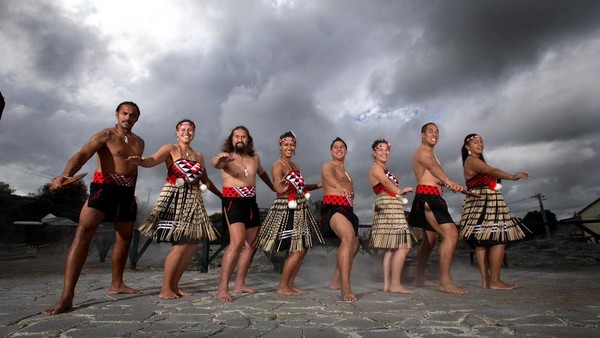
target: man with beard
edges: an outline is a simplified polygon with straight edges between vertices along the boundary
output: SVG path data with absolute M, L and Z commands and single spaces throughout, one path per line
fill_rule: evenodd
M 108 294 L 136 294 L 141 292 L 126 286 L 123 281 L 123 273 L 132 236 L 134 223 L 136 219 L 137 209 L 134 193 L 137 176 L 137 165 L 126 161 L 128 156 L 142 156 L 145 142 L 131 131 L 140 114 L 138 106 L 132 102 L 122 102 L 116 109 L 117 126 L 104 129 L 93 135 L 87 143 L 74 155 L 70 158 L 64 168 L 62 175 L 52 180 L 51 189 L 61 189 L 65 181 L 79 171 L 92 156 L 97 155 L 97 165 L 90 187 L 89 198 L 82 208 L 75 236 L 67 252 L 65 267 L 63 291 L 58 301 L 51 307 L 43 311 L 43 314 L 52 315 L 66 311 L 72 307 L 76 284 L 88 255 L 90 243 L 100 223 L 105 221 L 114 222 L 116 238 L 112 254 L 112 278 Z
M 458 231 L 448 211 L 448 207 L 442 196 L 442 186 L 454 192 L 461 192 L 465 189 L 459 184 L 449 179 L 434 153 L 434 148 L 439 139 L 439 131 L 437 126 L 432 122 L 424 124 L 421 130 L 422 143 L 415 152 L 413 159 L 413 168 L 417 184 L 416 192 L 409 218 L 409 225 L 423 229 L 423 240 L 417 255 L 417 268 L 415 280 L 415 286 L 434 286 L 434 284 L 425 281 L 425 274 L 426 266 L 429 256 L 439 237 L 443 238 L 439 245 L 439 263 L 440 279 L 438 289 L 443 292 L 454 294 L 467 294 L 468 292 L 454 285 L 451 279 L 450 270 L 453 256 L 458 240 Z
M 230 240 L 228 246 L 223 255 L 220 280 L 216 297 L 219 301 L 231 301 L 232 297 L 229 293 L 229 280 L 235 267 L 237 266 L 237 272 L 233 289 L 233 293 L 253 293 L 257 291 L 247 285 L 245 279 L 256 250 L 251 245 L 257 235 L 260 224 L 260 217 L 256 199 L 256 174 L 260 177 L 271 190 L 275 190 L 268 175 L 261 165 L 259 156 L 255 152 L 253 146 L 253 139 L 245 126 L 237 126 L 232 131 L 222 147 L 222 152 L 211 159 L 211 166 L 222 170 L 223 190 L 222 206 L 224 218 L 228 226 Z

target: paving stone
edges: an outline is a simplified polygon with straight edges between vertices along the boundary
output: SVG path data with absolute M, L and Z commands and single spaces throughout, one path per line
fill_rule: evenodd
M 158 297 L 161 281 L 164 256 L 145 256 L 146 261 L 153 259 L 154 266 L 145 267 L 141 261 L 137 271 L 126 270 L 125 280 L 128 285 L 141 289 L 145 293 L 137 295 L 107 295 L 110 279 L 110 264 L 97 264 L 83 272 L 77 287 L 74 310 L 55 316 L 44 316 L 39 312 L 55 302 L 62 287 L 62 268 L 54 274 L 38 274 L 0 279 L 0 337 L 96 337 L 112 336 L 147 337 L 321 337 L 434 337 L 445 336 L 478 337 L 484 336 L 505 337 L 518 335 L 592 337 L 600 330 L 600 290 L 596 288 L 600 267 L 580 267 L 564 270 L 510 268 L 502 271 L 506 279 L 522 286 L 517 290 L 501 291 L 482 289 L 477 269 L 455 261 L 455 280 L 471 293 L 465 296 L 445 294 L 433 289 L 417 288 L 414 294 L 399 295 L 382 292 L 380 276 L 369 276 L 370 264 L 381 264 L 360 254 L 355 258 L 359 267 L 353 277 L 353 290 L 360 297 L 356 303 L 341 302 L 339 292 L 327 288 L 336 256 L 320 248 L 309 251 L 296 283 L 308 291 L 300 296 L 282 296 L 275 293 L 280 275 L 272 271 L 267 260 L 258 253 L 247 281 L 260 292 L 254 294 L 234 295 L 234 302 L 219 302 L 215 298 L 220 269 L 211 269 L 207 274 L 188 270 L 182 279 L 182 287 L 194 295 L 172 300 L 162 300 Z M 64 262 L 64 252 L 59 259 Z

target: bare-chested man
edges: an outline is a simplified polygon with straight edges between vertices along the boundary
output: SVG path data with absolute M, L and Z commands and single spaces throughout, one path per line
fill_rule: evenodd
M 417 255 L 417 268 L 415 280 L 415 286 L 433 285 L 425 282 L 425 272 L 428 259 L 438 237 L 442 236 L 442 240 L 439 246 L 439 258 L 440 280 L 438 287 L 440 291 L 455 294 L 465 294 L 469 292 L 455 286 L 451 279 L 450 270 L 454 252 L 458 238 L 458 231 L 450 215 L 445 201 L 441 196 L 443 186 L 455 192 L 465 191 L 461 185 L 449 179 L 437 159 L 433 150 L 439 139 L 439 131 L 437 126 L 431 122 L 424 125 L 421 130 L 422 141 L 413 158 L 413 168 L 416 179 L 418 185 L 410 214 L 409 223 L 415 227 L 423 228 L 423 240 Z
M 137 209 L 134 193 L 137 176 L 137 165 L 126 161 L 127 156 L 142 155 L 145 142 L 138 136 L 132 133 L 132 128 L 139 118 L 140 112 L 138 106 L 132 102 L 122 102 L 116 109 L 117 123 L 115 127 L 104 129 L 93 135 L 90 139 L 66 164 L 61 176 L 53 179 L 51 189 L 60 189 L 65 180 L 77 173 L 92 156 L 97 155 L 97 166 L 90 187 L 89 198 L 82 208 L 76 233 L 67 253 L 66 259 L 63 291 L 58 301 L 51 307 L 43 311 L 44 314 L 53 315 L 66 311 L 72 307 L 75 287 L 88 254 L 90 243 L 100 223 L 104 221 L 114 221 L 116 238 L 112 254 L 112 278 L 108 294 L 133 294 L 141 292 L 126 286 L 123 281 L 123 273 L 132 236 Z
M 237 271 L 233 291 L 235 293 L 253 293 L 257 291 L 246 284 L 246 276 L 256 251 L 251 245 L 257 235 L 260 224 L 260 217 L 256 199 L 256 174 L 260 177 L 271 190 L 275 191 L 268 175 L 261 165 L 259 156 L 255 152 L 253 146 L 253 140 L 247 128 L 243 126 L 237 126 L 232 131 L 222 147 L 222 152 L 211 159 L 211 166 L 222 170 L 223 190 L 222 206 L 224 218 L 228 225 L 230 241 L 228 246 L 223 255 L 220 280 L 216 297 L 219 301 L 232 301 L 229 291 L 229 280 L 236 265 Z
M 347 144 L 339 137 L 332 142 L 330 149 L 332 160 L 322 166 L 321 173 L 324 192 L 321 214 L 321 220 L 324 236 L 331 237 L 335 234 L 341 241 L 336 255 L 337 261 L 335 270 L 330 285 L 330 289 L 341 289 L 341 300 L 350 302 L 358 300 L 351 290 L 350 278 L 353 260 L 359 248 L 358 231 L 359 220 L 353 211 L 353 201 L 354 195 L 352 179 L 344 167 L 344 163 L 347 152 Z

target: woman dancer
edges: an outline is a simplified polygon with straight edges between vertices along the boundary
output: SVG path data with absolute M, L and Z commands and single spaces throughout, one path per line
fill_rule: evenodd
M 406 256 L 412 245 L 412 235 L 405 217 L 403 206 L 407 202 L 401 196 L 413 191 L 413 187 L 400 188 L 398 179 L 386 167 L 390 154 L 391 147 L 390 143 L 383 139 L 378 139 L 372 145 L 374 162 L 369 171 L 369 180 L 376 197 L 371 231 L 370 248 L 385 249 L 383 260 L 384 283 L 383 292 L 414 293 L 414 290 L 406 288 L 401 284 L 401 275 Z
M 170 242 L 172 247 L 165 260 L 163 280 L 159 297 L 163 299 L 173 299 L 192 294 L 184 291 L 178 286 L 180 280 L 194 254 L 197 250 L 200 239 L 206 236 L 211 242 L 217 238 L 215 231 L 205 209 L 202 197 L 202 191 L 208 189 L 220 198 L 222 194 L 215 186 L 206 173 L 203 154 L 193 150 L 190 145 L 195 135 L 195 125 L 193 121 L 185 119 L 177 123 L 176 128 L 177 144 L 168 144 L 163 146 L 154 154 L 148 157 L 131 156 L 127 159 L 143 167 L 149 168 L 164 162 L 167 168 L 167 180 L 147 221 L 138 228 L 142 235 L 154 238 L 157 242 Z
M 526 227 L 516 218 L 510 214 L 500 190 L 501 186 L 496 179 L 514 180 L 525 179 L 531 176 L 526 172 L 519 172 L 513 175 L 488 165 L 483 157 L 484 143 L 482 137 L 477 134 L 470 134 L 465 137 L 462 150 L 463 169 L 467 187 L 469 191 L 474 193 L 480 197 L 467 196 L 464 201 L 460 225 L 461 229 L 460 235 L 475 249 L 476 260 L 482 277 L 482 288 L 505 290 L 517 288 L 518 285 L 504 282 L 500 278 L 500 271 L 504 258 L 507 243 L 524 238 L 526 234 L 520 229 Z
M 309 247 L 313 245 L 311 232 L 315 233 L 319 241 L 323 244 L 323 239 L 316 219 L 310 210 L 307 201 L 310 196 L 308 191 L 321 188 L 321 184 L 305 184 L 299 165 L 292 160 L 296 147 L 296 138 L 293 132 L 289 131 L 280 136 L 279 144 L 280 150 L 280 158 L 273 164 L 271 172 L 274 186 L 278 196 L 269 210 L 253 245 L 258 248 L 268 252 L 275 251 L 288 251 L 289 255 L 285 262 L 277 293 L 284 295 L 298 295 L 305 292 L 295 286 L 294 281 Z

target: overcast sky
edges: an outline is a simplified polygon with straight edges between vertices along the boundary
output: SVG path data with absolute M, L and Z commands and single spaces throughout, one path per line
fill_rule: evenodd
M 451 179 L 464 183 L 459 149 L 466 134 L 476 132 L 484 137 L 487 163 L 509 172 L 528 171 L 532 179 L 503 182 L 503 192 L 511 210 L 519 217 L 539 208 L 536 193 L 545 195 L 544 206 L 561 218 L 568 217 L 600 197 L 600 1 L 479 1 L 275 0 L 251 1 L 132 1 L 0 0 L 0 89 L 7 102 L 0 123 L 0 179 L 21 194 L 36 193 L 43 184 L 62 172 L 65 162 L 96 132 L 115 123 L 114 109 L 122 100 L 137 102 L 142 114 L 133 131 L 146 140 L 146 156 L 167 143 L 175 143 L 175 123 L 182 118 L 191 118 L 198 124 L 194 145 L 208 160 L 219 151 L 219 147 L 235 125 L 248 126 L 267 172 L 278 156 L 278 135 L 293 128 L 298 137 L 296 160 L 308 182 L 319 181 L 321 164 L 330 159 L 329 144 L 338 135 L 350 145 L 346 166 L 353 177 L 356 192 L 355 209 L 363 222 L 370 222 L 374 196 L 366 176 L 372 163 L 370 145 L 377 138 L 386 138 L 393 144 L 389 168 L 399 177 L 402 186 L 416 186 L 411 164 L 412 154 L 420 142 L 420 127 L 431 120 L 440 126 L 440 141 L 434 150 Z M 140 170 L 137 193 L 140 202 L 154 203 L 165 179 L 165 166 Z M 445 193 L 453 217 L 459 222 L 463 195 Z M 259 206 L 269 207 L 275 196 L 262 182 L 258 184 Z M 210 213 L 219 210 L 219 200 L 211 194 L 204 195 Z M 209 167 L 209 176 L 220 186 L 220 172 Z M 93 172 L 96 163 L 92 159 L 81 171 Z M 312 198 L 319 199 L 323 192 L 317 191 Z

